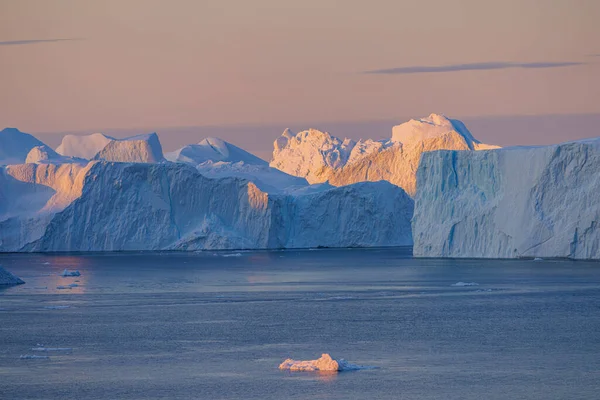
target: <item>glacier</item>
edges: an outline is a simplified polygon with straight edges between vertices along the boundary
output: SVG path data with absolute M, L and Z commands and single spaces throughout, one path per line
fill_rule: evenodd
M 414 238 L 414 255 L 420 257 L 533 258 L 600 259 L 600 203 L 597 198 L 600 184 L 600 138 L 548 146 L 516 147 L 480 152 L 438 151 L 423 154 L 417 174 L 417 187 L 414 216 L 412 222 Z
M 484 144 L 475 139 L 463 123 L 459 120 L 451 119 L 439 114 L 431 114 L 429 117 L 411 120 L 392 128 L 392 138 L 385 140 L 377 141 L 369 139 L 356 141 L 349 139 L 341 139 L 315 129 L 311 129 L 294 134 L 288 129 L 275 141 L 271 166 L 289 174 L 307 179 L 310 184 L 327 182 L 335 186 L 342 186 L 358 182 L 386 180 L 402 188 L 413 197 L 416 191 L 416 173 L 421 155 L 425 152 L 442 149 L 457 150 L 481 150 L 495 148 L 499 146 Z

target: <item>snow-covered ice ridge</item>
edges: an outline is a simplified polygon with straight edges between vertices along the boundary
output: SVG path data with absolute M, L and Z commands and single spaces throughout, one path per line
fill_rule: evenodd
M 274 143 L 273 158 L 270 165 L 292 175 L 308 179 L 309 183 L 319 183 L 328 181 L 331 185 L 340 186 L 358 182 L 386 180 L 406 190 L 412 197 L 416 192 L 416 173 L 421 153 L 440 149 L 459 150 L 480 150 L 498 147 L 484 144 L 477 141 L 461 121 L 436 114 L 432 114 L 428 117 L 409 121 L 393 128 L 391 139 L 379 141 L 369 139 L 356 141 L 349 139 L 340 139 L 315 129 L 311 129 L 294 134 L 288 129 Z
M 423 257 L 528 258 L 565 257 L 575 259 L 600 259 L 600 203 L 598 196 L 600 189 L 600 138 L 548 146 L 507 148 L 494 151 L 473 152 L 443 151 L 424 154 L 417 175 L 418 184 L 413 221 L 414 255 Z
M 410 222 L 413 210 L 413 201 L 403 190 L 386 182 L 368 182 L 337 188 L 326 185 L 307 186 L 268 193 L 247 179 L 226 176 L 215 179 L 204 176 L 198 168 L 182 163 L 119 163 L 92 161 L 87 164 L 23 164 L 0 167 L 0 251 L 82 251 L 247 249 L 410 245 L 412 241 Z

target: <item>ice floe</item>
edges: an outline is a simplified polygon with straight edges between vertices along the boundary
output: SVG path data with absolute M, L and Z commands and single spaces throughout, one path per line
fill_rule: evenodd
M 451 286 L 458 287 L 479 286 L 479 284 L 475 282 L 462 282 L 462 281 L 451 285 Z

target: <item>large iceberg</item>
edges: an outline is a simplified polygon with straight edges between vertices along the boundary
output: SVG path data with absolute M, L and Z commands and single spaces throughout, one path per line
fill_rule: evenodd
M 554 145 L 534 147 L 518 147 L 479 152 L 441 151 L 424 154 L 417 174 L 417 193 L 415 199 L 415 213 L 413 218 L 414 254 L 421 257 L 532 258 L 562 257 L 576 259 L 600 259 L 600 203 L 598 195 L 600 191 L 600 138 Z
M 28 164 L 0 167 L 0 251 L 75 251 L 249 249 L 410 245 L 412 241 L 410 222 L 413 210 L 413 201 L 402 189 L 385 182 L 369 182 L 337 188 L 326 185 L 272 193 L 264 191 L 248 180 L 234 177 L 209 179 L 193 166 L 176 163 L 116 163 L 93 161 L 86 164 Z
M 429 117 L 410 121 L 393 127 L 391 139 L 379 141 L 369 140 L 360 140 L 356 142 L 350 139 L 339 139 L 327 133 L 311 129 L 294 134 L 288 129 L 274 143 L 273 158 L 270 165 L 292 175 L 305 178 L 312 184 L 326 181 L 335 186 L 340 186 L 358 182 L 386 180 L 406 190 L 411 196 L 415 194 L 416 186 L 416 174 L 421 154 L 428 151 L 443 149 L 458 150 L 480 150 L 498 147 L 479 143 L 460 120 L 450 119 L 442 115 L 432 114 Z

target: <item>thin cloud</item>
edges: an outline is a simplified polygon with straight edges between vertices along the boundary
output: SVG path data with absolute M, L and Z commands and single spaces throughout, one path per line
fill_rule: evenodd
M 518 68 L 531 69 L 539 69 L 583 65 L 583 62 L 546 62 L 524 63 L 494 62 L 478 63 L 456 64 L 437 66 L 416 66 L 374 70 L 363 72 L 369 74 L 406 74 L 427 73 L 450 72 L 464 71 L 483 70 L 510 69 Z
M 0 46 L 26 45 L 32 44 L 45 43 L 64 41 L 69 41 L 80 40 L 82 39 L 74 38 L 60 38 L 56 39 L 39 39 L 27 40 L 5 41 L 0 41 Z

